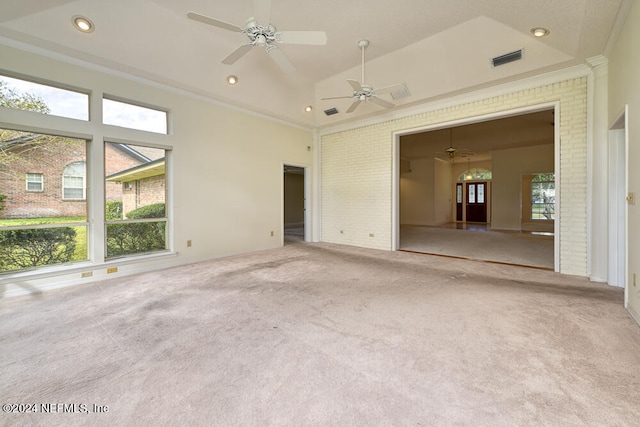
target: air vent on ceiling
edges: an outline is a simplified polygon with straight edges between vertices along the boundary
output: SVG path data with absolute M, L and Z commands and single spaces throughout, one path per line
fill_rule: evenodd
M 404 98 L 410 96 L 410 93 L 405 83 L 402 83 L 397 90 L 390 92 L 391 97 L 395 100 Z
M 522 49 L 515 51 L 496 57 L 493 58 L 492 61 L 494 67 L 506 64 L 515 61 L 522 59 Z
M 338 113 L 338 112 L 337 108 L 333 107 L 335 108 L 331 108 L 323 111 L 328 116 L 333 115 Z

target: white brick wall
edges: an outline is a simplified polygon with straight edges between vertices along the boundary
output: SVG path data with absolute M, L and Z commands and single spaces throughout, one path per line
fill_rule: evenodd
M 465 119 L 553 102 L 559 102 L 559 113 L 560 151 L 560 235 L 555 237 L 560 239 L 560 269 L 561 273 L 587 276 L 587 77 L 580 77 L 534 88 L 517 91 L 462 104 L 321 136 L 321 241 L 387 250 L 392 249 L 392 193 L 393 133 L 438 123 Z

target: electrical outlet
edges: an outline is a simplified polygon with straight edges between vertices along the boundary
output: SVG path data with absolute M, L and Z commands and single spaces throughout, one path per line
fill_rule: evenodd
M 192 242 L 191 240 L 187 240 L 186 244 L 188 248 L 189 247 L 192 247 Z
M 270 234 L 272 238 L 274 235 L 274 231 L 271 231 Z
M 374 233 L 369 233 L 369 237 L 374 237 Z
M 107 269 L 107 274 L 115 273 L 119 270 L 118 269 L 117 267 L 110 267 L 108 268 Z
M 90 272 L 82 272 L 81 275 L 82 278 L 92 277 L 92 272 L 88 271 Z

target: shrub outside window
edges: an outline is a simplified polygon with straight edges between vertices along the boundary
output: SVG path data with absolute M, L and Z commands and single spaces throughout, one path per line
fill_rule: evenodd
M 106 258 L 111 259 L 126 256 L 163 251 L 167 250 L 167 216 L 165 208 L 166 196 L 166 177 L 165 172 L 166 150 L 136 145 L 111 143 L 105 143 L 105 181 L 106 254 Z
M 51 135 L 0 129 L 0 201 L 0 273 L 84 261 L 88 259 L 87 242 L 87 205 L 85 200 L 68 202 L 63 199 L 62 180 L 52 180 L 45 188 L 43 175 L 63 177 L 66 164 L 81 164 L 84 171 L 88 141 Z M 80 194 L 85 195 L 85 188 L 81 187 Z M 44 173 L 32 173 L 34 169 Z

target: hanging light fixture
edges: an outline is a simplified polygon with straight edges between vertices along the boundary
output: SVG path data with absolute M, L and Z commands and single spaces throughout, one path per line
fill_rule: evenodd
M 465 174 L 465 178 L 464 176 L 465 181 L 472 180 L 473 178 L 472 174 L 471 173 L 470 164 L 470 160 L 468 157 L 468 168 Z

